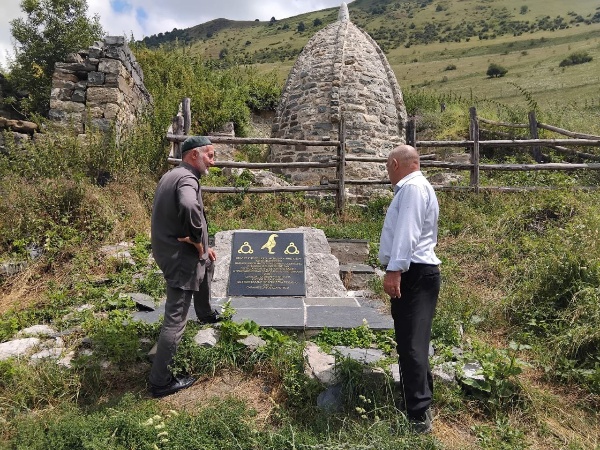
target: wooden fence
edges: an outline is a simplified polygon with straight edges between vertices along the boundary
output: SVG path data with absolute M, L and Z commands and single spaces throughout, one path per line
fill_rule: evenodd
M 478 193 L 482 190 L 515 191 L 548 189 L 552 187 L 520 187 L 480 186 L 480 171 L 537 171 L 546 170 L 555 171 L 600 170 L 600 163 L 546 163 L 542 148 L 549 148 L 561 153 L 600 162 L 600 155 L 573 150 L 567 147 L 600 147 L 600 136 L 577 133 L 535 121 L 535 112 L 529 113 L 529 124 L 520 124 L 500 122 L 477 117 L 476 109 L 471 107 L 470 114 L 469 139 L 452 141 L 417 141 L 414 117 L 407 123 L 407 143 L 414 146 L 420 150 L 434 148 L 458 148 L 470 150 L 470 161 L 466 163 L 457 163 L 432 160 L 435 155 L 421 155 L 421 167 L 427 167 L 470 172 L 469 186 L 433 186 L 437 190 L 469 190 Z M 264 163 L 216 161 L 214 166 L 222 168 L 269 169 L 278 168 L 336 168 L 336 178 L 316 186 L 238 187 L 203 187 L 204 192 L 227 193 L 262 193 L 323 191 L 336 192 L 336 210 L 339 214 L 345 207 L 346 197 L 345 190 L 347 185 L 389 185 L 389 179 L 354 180 L 345 178 L 346 162 L 373 162 L 385 164 L 387 158 L 375 157 L 362 157 L 346 155 L 346 137 L 344 121 L 339 124 L 339 141 L 334 141 L 325 136 L 320 140 L 309 140 L 266 138 L 243 138 L 219 136 L 209 136 L 211 142 L 225 144 L 265 144 L 337 147 L 337 152 L 326 162 Z M 506 147 L 531 149 L 536 164 L 480 164 L 480 149 L 485 147 Z M 173 119 L 173 123 L 166 137 L 172 144 L 172 148 L 168 163 L 179 164 L 180 145 L 186 138 L 190 130 L 191 118 L 189 99 L 183 99 L 178 116 Z M 480 140 L 481 132 L 490 132 L 490 130 L 480 130 L 480 124 L 517 129 L 529 129 L 529 138 L 517 137 L 509 133 L 498 131 L 492 132 L 507 139 Z M 543 129 L 567 136 L 567 139 L 539 139 L 538 129 Z M 583 189 L 596 189 L 596 187 L 579 187 Z

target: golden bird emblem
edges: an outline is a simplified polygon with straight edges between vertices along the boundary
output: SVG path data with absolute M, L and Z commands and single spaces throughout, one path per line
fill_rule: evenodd
M 267 241 L 261 248 L 262 249 L 267 249 L 269 254 L 274 254 L 273 249 L 276 245 L 275 238 L 279 235 L 274 233 L 269 236 L 269 237 Z

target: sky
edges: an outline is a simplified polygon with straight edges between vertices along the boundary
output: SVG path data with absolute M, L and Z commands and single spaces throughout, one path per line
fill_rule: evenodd
M 88 0 L 88 16 L 98 14 L 104 31 L 109 35 L 133 36 L 137 40 L 161 32 L 170 31 L 174 28 L 183 29 L 219 18 L 234 20 L 256 20 L 267 21 L 274 17 L 278 20 L 307 12 L 314 11 L 341 5 L 343 0 L 183 0 L 175 3 L 162 0 Z M 6 69 L 7 56 L 13 56 L 13 41 L 10 32 L 10 21 L 16 18 L 25 16 L 20 7 L 21 0 L 1 0 L 0 11 L 0 66 Z

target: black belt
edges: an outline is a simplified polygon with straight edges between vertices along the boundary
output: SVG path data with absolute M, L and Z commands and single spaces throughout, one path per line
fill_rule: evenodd
M 423 270 L 430 269 L 430 273 L 435 273 L 435 269 L 439 270 L 439 265 L 435 264 L 413 263 L 411 262 L 408 270 L 403 273 L 408 273 L 412 271 L 419 271 L 419 272 Z

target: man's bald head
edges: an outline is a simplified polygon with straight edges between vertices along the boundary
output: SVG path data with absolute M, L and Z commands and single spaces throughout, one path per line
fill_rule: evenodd
M 390 180 L 394 185 L 408 174 L 420 170 L 420 161 L 418 152 L 413 146 L 403 144 L 394 148 L 389 154 L 386 166 Z
M 389 157 L 390 158 L 396 159 L 402 163 L 410 162 L 414 162 L 419 163 L 419 155 L 416 149 L 412 146 L 403 144 L 396 147 L 390 152 Z

